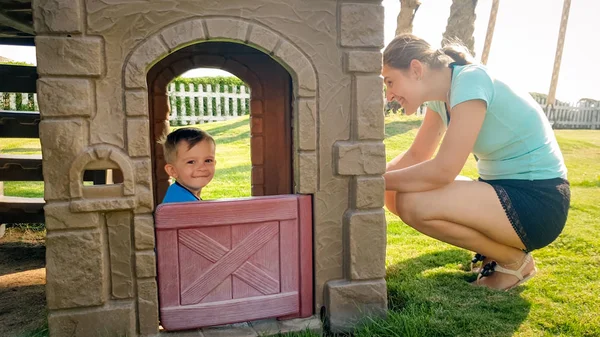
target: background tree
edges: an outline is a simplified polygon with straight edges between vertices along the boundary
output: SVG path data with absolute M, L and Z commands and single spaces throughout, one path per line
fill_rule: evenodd
M 475 24 L 476 16 L 475 11 L 478 0 L 453 0 L 450 10 L 450 14 L 443 37 L 442 45 L 444 45 L 445 41 L 457 38 L 461 40 L 473 55 L 475 55 L 474 48 L 474 38 L 473 34 L 475 29 Z
M 395 34 L 396 36 L 402 33 L 412 33 L 413 25 L 413 21 L 416 13 L 421 3 L 419 0 L 400 0 L 400 6 L 401 4 L 400 12 L 397 18 L 397 26 Z

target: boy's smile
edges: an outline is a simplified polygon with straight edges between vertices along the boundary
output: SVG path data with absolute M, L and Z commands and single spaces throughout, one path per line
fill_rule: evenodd
M 209 140 L 204 140 L 189 148 L 188 141 L 182 141 L 177 145 L 176 152 L 176 160 L 171 164 L 167 164 L 165 168 L 170 176 L 176 179 L 177 182 L 189 190 L 197 196 L 199 196 L 201 191 L 214 177 L 216 160 L 215 159 L 215 144 Z

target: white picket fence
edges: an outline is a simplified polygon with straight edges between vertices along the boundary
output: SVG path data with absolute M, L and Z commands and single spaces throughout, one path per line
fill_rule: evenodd
M 37 101 L 37 95 L 29 93 L 6 93 L 0 92 L 0 110 L 23 111 L 39 111 L 39 107 Z
M 249 114 L 250 106 L 250 90 L 245 86 L 235 86 L 231 87 L 226 85 L 214 88 L 209 84 L 205 86 L 192 84 L 176 86 L 173 82 L 168 87 L 168 94 L 170 102 L 171 111 L 170 120 L 171 125 L 188 125 L 227 120 Z
M 179 85 L 179 88 L 173 83 L 168 86 L 168 93 L 171 109 L 170 122 L 171 126 L 197 124 L 218 121 L 222 121 L 249 114 L 250 110 L 250 89 L 245 86 L 226 86 L 214 88 L 210 85 Z M 547 107 L 544 98 L 536 98 L 537 102 L 542 106 L 549 120 L 556 129 L 562 128 L 567 129 L 600 129 L 600 102 L 594 101 L 581 101 L 576 103 L 558 102 L 552 107 Z M 0 93 L 0 110 L 25 111 L 39 111 L 36 94 L 18 93 Z M 418 116 L 424 115 L 424 110 L 422 106 L 417 112 Z
M 557 102 L 552 106 L 546 106 L 546 100 L 543 98 L 536 98 L 536 100 L 542 107 L 548 119 L 555 129 L 600 129 L 600 106 L 599 102 L 581 101 L 576 103 L 562 102 Z

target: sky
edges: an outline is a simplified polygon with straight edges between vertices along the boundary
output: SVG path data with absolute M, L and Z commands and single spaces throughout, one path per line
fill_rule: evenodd
M 500 0 L 500 4 L 490 53 L 487 65 L 498 77 L 511 84 L 532 92 L 548 93 L 552 73 L 563 3 L 563 0 Z M 600 0 L 572 0 L 557 91 L 557 99 L 565 101 L 575 101 L 583 97 L 600 99 L 600 63 L 597 58 L 600 53 L 600 45 L 595 38 L 600 30 L 600 21 L 597 15 L 600 11 Z M 414 22 L 413 33 L 425 39 L 436 48 L 439 47 L 446 26 L 452 0 L 421 0 L 422 4 L 417 12 Z M 479 0 L 476 11 L 475 50 L 477 60 L 481 55 L 486 33 L 492 0 Z M 393 39 L 396 26 L 396 18 L 400 8 L 400 0 L 383 0 L 385 11 L 385 44 Z M 11 59 L 35 64 L 35 48 L 0 46 L 0 55 Z M 185 76 L 221 75 L 230 75 L 224 71 L 212 70 L 194 71 L 185 74 Z

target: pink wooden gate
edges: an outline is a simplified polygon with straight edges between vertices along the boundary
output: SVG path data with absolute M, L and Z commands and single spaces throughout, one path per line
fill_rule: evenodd
M 164 204 L 158 207 L 155 213 L 160 312 L 161 325 L 167 330 L 180 330 L 274 317 L 308 317 L 313 313 L 312 254 L 312 209 L 310 196 L 283 195 L 244 199 Z

